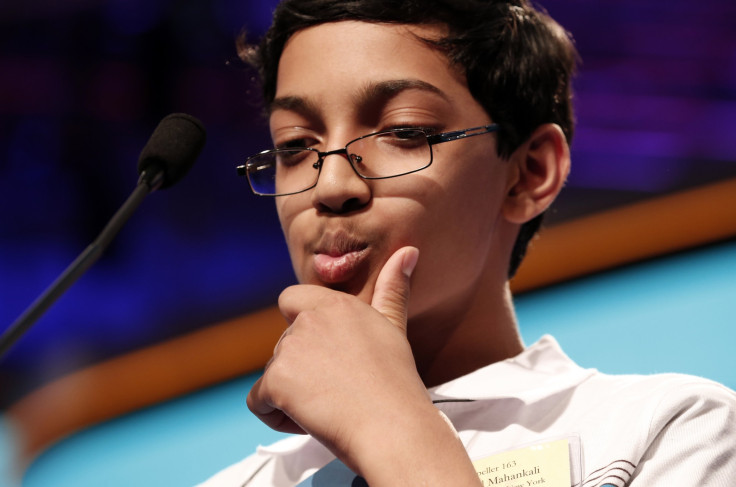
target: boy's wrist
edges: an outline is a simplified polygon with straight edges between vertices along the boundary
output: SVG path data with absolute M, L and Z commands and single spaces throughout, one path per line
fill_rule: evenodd
M 384 421 L 382 426 L 374 425 L 367 434 L 358 435 L 348 462 L 352 462 L 353 469 L 366 479 L 372 487 L 406 485 L 481 485 L 478 477 L 456 431 L 446 416 L 432 404 L 428 402 L 410 409 L 406 408 Z

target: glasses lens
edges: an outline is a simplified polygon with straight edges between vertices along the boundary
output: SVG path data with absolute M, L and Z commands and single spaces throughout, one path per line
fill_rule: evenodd
M 363 137 L 348 144 L 347 151 L 355 169 L 365 178 L 382 178 L 396 176 L 416 171 L 425 168 L 431 163 L 432 157 L 431 149 L 424 131 L 417 129 L 399 129 L 390 131 L 382 132 Z
M 296 193 L 306 190 L 315 183 L 319 172 L 313 165 L 318 162 L 318 155 L 316 151 L 301 149 L 280 149 L 261 153 L 248 159 L 246 163 L 246 173 L 251 187 L 255 193 L 266 195 L 278 195 Z

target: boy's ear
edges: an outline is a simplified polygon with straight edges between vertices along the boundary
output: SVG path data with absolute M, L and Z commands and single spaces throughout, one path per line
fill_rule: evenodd
M 570 170 L 570 150 L 564 134 L 557 124 L 545 124 L 538 127 L 524 144 L 518 147 L 511 156 L 509 162 L 512 166 L 510 170 L 506 196 L 503 209 L 505 218 L 512 223 L 522 224 L 534 218 L 548 208 L 563 187 Z

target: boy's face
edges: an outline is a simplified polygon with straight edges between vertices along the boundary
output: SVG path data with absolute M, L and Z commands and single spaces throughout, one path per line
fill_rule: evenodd
M 378 271 L 394 251 L 408 244 L 420 249 L 419 263 L 412 279 L 410 318 L 425 313 L 454 313 L 464 305 L 482 280 L 505 282 L 509 249 L 518 228 L 503 218 L 503 205 L 510 178 L 510 164 L 497 158 L 495 134 L 487 134 L 433 146 L 433 165 L 419 172 L 385 180 L 360 180 L 342 154 L 326 157 L 316 187 L 304 193 L 276 198 L 277 209 L 297 277 L 301 283 L 322 285 L 349 292 L 370 303 Z M 326 23 L 297 32 L 287 43 L 279 64 L 276 98 L 270 118 L 270 131 L 277 147 L 292 141 L 326 151 L 344 147 L 347 142 L 369 133 L 399 127 L 433 128 L 436 132 L 463 129 L 492 123 L 487 113 L 470 94 L 463 76 L 450 66 L 446 58 L 414 36 L 437 38 L 441 32 L 439 28 L 350 22 Z

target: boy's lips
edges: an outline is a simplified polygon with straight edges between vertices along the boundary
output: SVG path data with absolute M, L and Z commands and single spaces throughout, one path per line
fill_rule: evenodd
M 313 268 L 319 279 L 326 284 L 333 284 L 347 281 L 354 277 L 369 253 L 367 244 L 344 236 L 326 239 L 319 245 L 314 253 Z
M 328 284 L 333 284 L 346 281 L 352 278 L 357 272 L 367 253 L 367 249 L 348 252 L 337 256 L 318 253 L 314 256 L 313 263 L 313 267 L 320 280 Z

